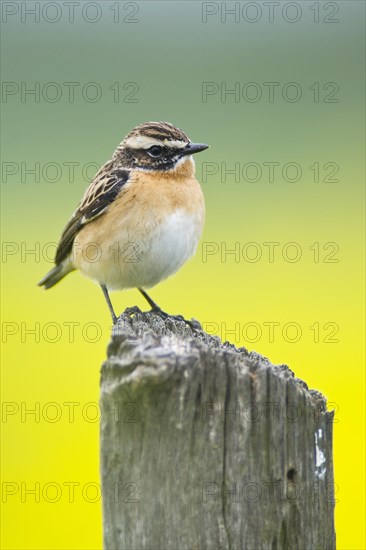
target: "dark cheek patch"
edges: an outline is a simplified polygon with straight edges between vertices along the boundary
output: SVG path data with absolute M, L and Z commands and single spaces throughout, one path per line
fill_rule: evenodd
M 173 150 L 166 148 L 162 153 L 162 155 L 156 158 L 152 157 L 146 150 L 134 150 L 134 158 L 135 166 L 147 169 L 164 171 L 170 169 L 174 167 Z
M 176 160 L 175 154 L 176 156 L 177 151 L 171 148 L 165 147 L 161 156 L 154 158 L 144 149 L 125 149 L 119 158 L 121 166 L 128 168 L 142 168 L 148 170 L 165 171 L 174 168 Z
M 147 152 L 143 150 L 136 150 L 134 153 L 134 158 L 136 163 L 138 164 L 142 164 L 149 163 L 150 158 Z

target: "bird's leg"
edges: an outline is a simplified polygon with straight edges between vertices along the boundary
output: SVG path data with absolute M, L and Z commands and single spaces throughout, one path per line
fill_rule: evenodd
M 117 320 L 117 316 L 115 314 L 109 295 L 106 285 L 102 284 L 100 284 L 102 290 L 108 306 L 110 312 L 112 317 L 113 324 L 116 324 Z
M 161 309 L 149 296 L 142 288 L 137 288 L 147 301 L 151 307 L 153 311 L 159 312 L 163 311 Z
M 197 329 L 197 328 L 201 329 L 201 327 L 198 322 L 186 320 L 182 315 L 170 315 L 162 310 L 149 296 L 142 288 L 137 288 L 144 297 L 152 308 L 151 311 L 152 311 L 157 314 L 164 319 L 166 319 L 170 317 L 176 320 L 185 322 L 187 324 L 192 328 L 190 329 Z
M 150 297 L 142 288 L 137 288 L 147 301 L 151 307 L 153 312 L 157 313 L 160 316 L 165 319 L 169 317 L 169 314 L 163 311 Z M 175 316 L 170 316 L 178 320 L 185 321 L 186 321 L 183 316 L 179 315 Z

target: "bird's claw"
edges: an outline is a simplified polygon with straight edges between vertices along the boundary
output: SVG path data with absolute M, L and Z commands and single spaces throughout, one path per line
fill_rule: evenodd
M 163 311 L 160 307 L 155 307 L 151 309 L 151 311 L 159 316 L 163 319 L 165 320 L 169 318 L 182 322 L 183 322 L 189 326 L 192 330 L 202 330 L 202 328 L 199 322 L 195 320 L 191 320 L 191 321 L 186 319 L 181 315 L 171 315 Z

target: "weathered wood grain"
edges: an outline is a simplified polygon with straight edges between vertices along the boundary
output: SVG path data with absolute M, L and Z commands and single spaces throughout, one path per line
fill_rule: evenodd
M 335 548 L 332 445 L 332 414 L 326 411 L 325 400 L 321 394 L 311 390 L 284 365 L 276 366 L 260 355 L 226 343 L 201 331 L 193 331 L 185 324 L 170 318 L 163 320 L 154 313 L 142 313 L 135 309 L 122 315 L 114 328 L 107 359 L 102 368 L 101 387 L 101 468 L 103 500 L 104 547 L 109 550 L 263 549 L 274 550 L 330 550 Z

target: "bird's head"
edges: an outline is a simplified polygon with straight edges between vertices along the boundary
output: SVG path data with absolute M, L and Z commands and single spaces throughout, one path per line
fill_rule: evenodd
M 113 158 L 125 168 L 134 168 L 152 171 L 163 171 L 174 170 L 183 160 L 187 160 L 193 154 L 207 149 L 208 145 L 200 143 L 192 143 L 188 137 L 183 131 L 169 123 L 165 122 L 147 122 L 136 127 L 126 135 L 124 139 L 115 151 Z

